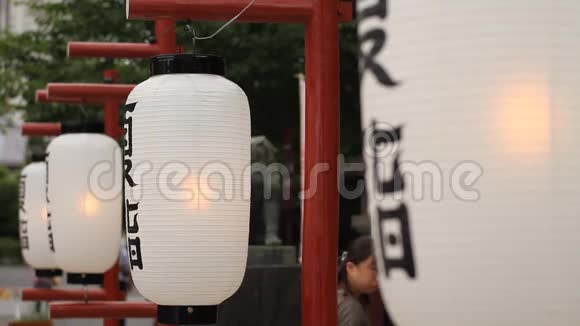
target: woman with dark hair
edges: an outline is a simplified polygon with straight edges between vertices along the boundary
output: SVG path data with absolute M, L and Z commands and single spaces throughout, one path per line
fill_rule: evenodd
M 341 255 L 338 270 L 338 290 L 337 294 L 338 312 L 338 326 L 371 326 L 371 325 L 366 313 L 366 307 L 368 304 L 368 295 L 376 291 L 378 287 L 376 265 L 373 253 L 373 246 L 372 239 L 366 235 L 353 241 L 348 250 Z

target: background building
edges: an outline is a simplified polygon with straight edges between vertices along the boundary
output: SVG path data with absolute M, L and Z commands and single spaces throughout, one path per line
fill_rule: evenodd
M 0 31 L 6 31 L 14 33 L 19 33 L 30 30 L 34 29 L 36 25 L 35 26 L 34 20 L 25 6 L 17 4 L 17 1 L 11 0 L 0 0 Z

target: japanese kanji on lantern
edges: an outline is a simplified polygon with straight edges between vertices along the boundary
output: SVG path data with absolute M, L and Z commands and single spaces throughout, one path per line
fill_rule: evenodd
M 122 180 L 121 148 L 111 137 L 91 132 L 96 130 L 87 130 L 81 133 L 72 133 L 59 136 L 52 140 L 47 149 L 48 179 L 48 189 L 47 193 L 48 209 L 49 236 L 57 265 L 68 273 L 68 283 L 99 283 L 102 279 L 102 274 L 112 266 L 117 260 L 121 243 L 122 213 L 122 194 L 121 190 Z
M 224 77 L 224 63 L 221 57 L 183 54 L 158 56 L 151 59 L 151 77 L 137 86 L 128 97 L 126 106 L 124 155 L 127 237 L 133 281 L 141 294 L 158 305 L 158 320 L 165 324 L 207 324 L 215 322 L 218 305 L 238 290 L 245 272 L 248 246 L 250 185 L 250 115 L 248 101 L 243 91 L 235 84 Z
M 47 223 L 46 180 L 46 165 L 43 155 L 34 157 L 32 162 L 22 169 L 20 177 L 19 224 L 19 230 L 22 254 L 25 262 L 34 269 L 38 277 L 60 274 L 54 258 L 54 253 L 50 250 Z
M 580 2 L 540 0 L 530 1 L 379 0 L 358 2 L 359 32 L 361 46 L 362 120 L 365 136 L 366 184 L 382 293 L 387 311 L 396 325 L 574 325 L 580 323 L 580 217 L 580 136 L 580 41 Z

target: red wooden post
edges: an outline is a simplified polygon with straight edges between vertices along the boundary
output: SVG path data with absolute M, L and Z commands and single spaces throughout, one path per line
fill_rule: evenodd
M 121 136 L 119 122 L 119 107 L 121 100 L 114 98 L 110 98 L 105 101 L 103 115 L 104 119 L 105 133 L 116 140 Z M 120 78 L 118 70 L 105 70 L 104 75 L 104 79 L 105 83 L 118 83 Z
M 119 128 L 118 113 L 119 99 L 113 98 L 108 98 L 104 106 L 103 119 L 104 121 L 105 133 L 113 139 L 117 140 L 119 136 Z M 120 291 L 119 276 L 119 264 L 117 260 L 113 266 L 106 272 L 105 271 L 103 285 L 106 293 L 105 298 L 110 301 L 121 300 L 125 300 L 125 293 Z M 118 83 L 120 78 L 118 70 L 104 70 L 104 83 L 109 84 Z M 104 319 L 104 326 L 115 326 L 119 325 L 119 319 Z
M 47 99 L 53 98 L 66 99 L 97 99 L 105 105 L 104 117 L 105 133 L 116 140 L 120 136 L 120 129 L 118 119 L 118 110 L 119 102 L 124 100 L 135 85 L 103 84 L 84 84 L 50 83 L 47 87 L 48 94 L 46 95 Z M 119 288 L 119 282 L 118 278 L 119 268 L 118 263 L 115 263 L 109 270 L 105 272 L 104 278 L 105 300 L 124 300 L 125 294 Z M 107 70 L 104 74 L 105 82 L 113 83 L 119 80 L 118 72 L 114 70 Z M 109 318 L 104 321 L 104 326 L 114 326 L 118 325 L 118 320 Z M 58 309 L 67 310 L 66 306 L 59 306 Z M 44 96 L 41 92 L 39 95 Z
M 178 53 L 182 52 L 181 47 L 176 46 L 175 20 L 167 18 L 162 18 L 155 20 L 155 33 L 157 45 L 157 54 L 163 54 Z
M 305 155 L 305 175 L 303 188 L 306 196 L 304 202 L 302 276 L 302 326 L 337 326 L 336 276 L 338 244 L 338 203 L 339 197 L 337 185 L 337 160 L 339 152 L 339 57 L 338 34 L 338 9 L 336 0 L 313 0 L 313 16 L 306 26 L 305 44 L 306 84 Z

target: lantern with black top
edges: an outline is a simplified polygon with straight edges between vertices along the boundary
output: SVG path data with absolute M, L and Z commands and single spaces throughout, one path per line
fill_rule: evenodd
M 238 86 L 224 77 L 224 60 L 217 56 L 181 54 L 157 56 L 151 59 L 151 77 L 137 86 L 128 97 L 126 106 L 124 155 L 125 169 L 125 205 L 127 224 L 127 237 L 133 280 L 140 293 L 158 305 L 158 319 L 161 324 L 213 324 L 217 319 L 217 306 L 237 291 L 242 281 L 246 266 L 249 226 L 250 172 L 250 115 L 247 97 Z
M 26 263 L 34 269 L 36 277 L 50 277 L 60 275 L 62 272 L 58 269 L 53 253 L 50 249 L 47 227 L 46 178 L 46 164 L 44 160 L 44 154 L 34 154 L 32 157 L 32 162 L 25 167 L 22 171 L 20 177 L 19 220 L 19 231 L 22 255 Z
M 120 146 L 111 138 L 101 134 L 103 130 L 103 123 L 63 123 L 63 134 L 52 140 L 47 149 L 48 179 L 47 195 L 48 209 L 47 219 L 48 223 L 50 246 L 54 254 L 57 265 L 67 272 L 67 283 L 90 284 L 102 283 L 103 275 L 117 260 L 121 243 L 122 213 L 122 171 Z

